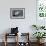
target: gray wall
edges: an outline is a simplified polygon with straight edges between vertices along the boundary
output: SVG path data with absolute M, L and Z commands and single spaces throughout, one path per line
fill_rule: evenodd
M 29 32 L 30 34 L 30 36 L 32 36 L 32 32 L 33 32 L 31 28 L 32 23 L 33 24 L 36 24 L 36 0 L 0 0 L 0 34 L 4 34 L 2 33 L 6 32 L 6 30 L 10 28 L 13 27 L 17 27 L 15 26 L 19 27 L 19 32 Z M 25 19 L 10 19 L 10 8 L 25 8 Z M 8 32 L 10 30 L 7 31 Z
M 0 0 L 0 33 L 3 33 L 5 29 L 8 29 L 9 28 L 18 26 L 19 27 L 19 31 L 22 32 L 31 32 L 31 28 L 29 27 L 33 24 L 36 24 L 36 0 Z M 25 8 L 25 19 L 10 19 L 10 8 Z

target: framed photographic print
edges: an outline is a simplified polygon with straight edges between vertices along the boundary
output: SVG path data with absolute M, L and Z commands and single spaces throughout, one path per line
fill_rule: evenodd
M 39 18 L 46 18 L 46 0 L 37 0 L 37 14 Z
M 24 19 L 25 17 L 25 8 L 10 8 L 10 18 L 13 19 Z
M 46 25 L 46 0 L 37 0 L 36 3 L 36 11 L 37 9 L 36 16 L 36 24 L 39 25 L 44 25 L 42 26 Z

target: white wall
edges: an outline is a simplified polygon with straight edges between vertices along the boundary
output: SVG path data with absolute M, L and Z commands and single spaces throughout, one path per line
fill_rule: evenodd
M 22 32 L 30 32 L 31 36 L 32 35 L 32 31 L 33 32 L 31 28 L 32 23 L 33 24 L 36 24 L 36 0 L 0 0 L 0 34 L 4 33 L 7 29 L 13 27 L 17 27 L 15 26 L 19 27 L 19 31 Z M 10 19 L 10 8 L 25 8 L 25 19 Z

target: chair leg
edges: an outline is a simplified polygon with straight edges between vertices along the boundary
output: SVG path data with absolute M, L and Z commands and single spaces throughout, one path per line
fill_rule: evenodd
M 5 41 L 5 46 L 7 46 L 7 34 L 5 34 L 5 40 L 4 43 Z
M 7 46 L 7 42 L 5 40 L 5 46 Z

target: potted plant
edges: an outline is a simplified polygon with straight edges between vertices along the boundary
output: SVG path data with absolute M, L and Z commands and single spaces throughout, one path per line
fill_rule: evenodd
M 45 32 L 36 32 L 33 34 L 37 39 L 38 43 L 40 43 L 40 41 L 42 38 L 46 38 L 43 36 L 46 36 L 45 34 L 46 34 Z
M 45 29 L 45 26 L 32 25 L 32 26 L 35 30 L 37 30 L 37 32 L 33 33 L 33 35 L 36 37 L 38 42 L 40 42 L 40 40 L 42 40 L 43 37 L 45 38 L 44 36 L 46 36 L 46 33 L 45 32 L 40 32 L 39 30 L 44 30 Z M 39 32 L 38 31 L 39 31 Z

